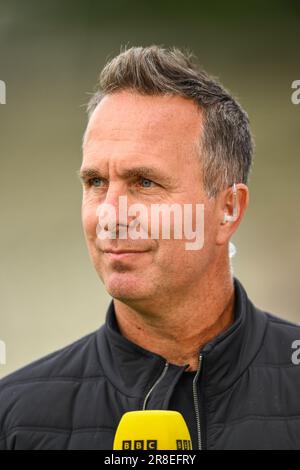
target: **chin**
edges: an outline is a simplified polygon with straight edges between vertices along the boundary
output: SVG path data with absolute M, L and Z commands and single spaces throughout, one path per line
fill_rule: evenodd
M 136 300 L 147 297 L 149 294 L 147 287 L 140 278 L 138 278 L 132 274 L 126 273 L 112 273 L 108 279 L 104 279 L 104 284 L 106 289 L 110 296 L 119 300 Z

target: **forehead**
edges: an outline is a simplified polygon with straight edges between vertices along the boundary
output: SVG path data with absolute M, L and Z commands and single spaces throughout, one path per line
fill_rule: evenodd
M 164 152 L 181 152 L 193 147 L 198 144 L 202 127 L 202 118 L 201 111 L 194 102 L 185 98 L 173 95 L 153 96 L 146 96 L 128 91 L 122 91 L 104 97 L 93 113 L 88 124 L 83 145 L 84 154 L 92 154 L 119 148 L 130 150 L 137 153 L 150 152 L 154 154 Z

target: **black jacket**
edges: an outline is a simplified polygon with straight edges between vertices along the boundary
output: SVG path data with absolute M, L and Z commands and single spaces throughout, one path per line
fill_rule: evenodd
M 130 410 L 151 409 L 167 409 L 176 384 L 186 368 L 166 363 L 165 359 L 135 345 L 121 335 L 116 324 L 113 301 L 107 311 L 106 323 L 98 330 L 74 343 L 27 366 L 8 376 L 0 381 L 0 449 L 111 449 L 116 428 L 123 413 Z M 235 305 L 235 320 L 231 327 L 205 346 L 200 353 L 202 363 L 197 385 L 197 396 L 201 428 L 200 443 L 203 449 L 300 449 L 300 367 L 292 363 L 292 343 L 300 338 L 300 327 L 264 312 L 255 307 L 249 299 L 241 283 L 234 277 L 236 298 Z

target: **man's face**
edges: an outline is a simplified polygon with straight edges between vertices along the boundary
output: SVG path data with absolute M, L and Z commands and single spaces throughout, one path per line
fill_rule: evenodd
M 198 152 L 198 146 L 202 130 L 202 118 L 199 109 L 192 101 L 177 96 L 145 96 L 127 91 L 122 91 L 104 97 L 95 110 L 89 122 L 84 140 L 81 172 L 90 169 L 97 171 L 85 177 L 83 184 L 82 221 L 89 252 L 96 270 L 110 295 L 122 301 L 151 301 L 159 296 L 164 297 L 186 294 L 192 286 L 197 285 L 216 255 L 216 233 L 217 219 L 215 201 L 208 199 L 203 189 L 201 163 Z M 117 217 L 116 222 L 125 225 L 130 222 L 130 218 L 121 221 L 118 217 L 119 196 L 127 196 L 127 206 L 138 202 L 146 207 L 151 221 L 150 209 L 152 204 L 192 204 L 193 209 L 197 204 L 204 204 L 204 245 L 201 250 L 186 250 L 186 239 L 165 239 L 161 236 L 157 239 L 151 238 L 150 231 L 148 239 L 120 239 L 117 231 L 115 239 L 98 239 L 96 229 L 99 219 L 96 211 L 100 204 L 107 203 L 115 206 Z M 112 255 L 111 250 L 135 250 L 139 253 Z

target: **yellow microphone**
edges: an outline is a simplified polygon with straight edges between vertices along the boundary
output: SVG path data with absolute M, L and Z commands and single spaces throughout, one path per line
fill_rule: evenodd
M 114 439 L 113 450 L 146 450 L 150 451 L 157 450 L 192 450 L 192 444 L 189 430 L 183 417 L 178 411 L 162 410 L 146 410 L 142 411 L 136 411 L 126 412 L 122 417 L 118 426 Z

